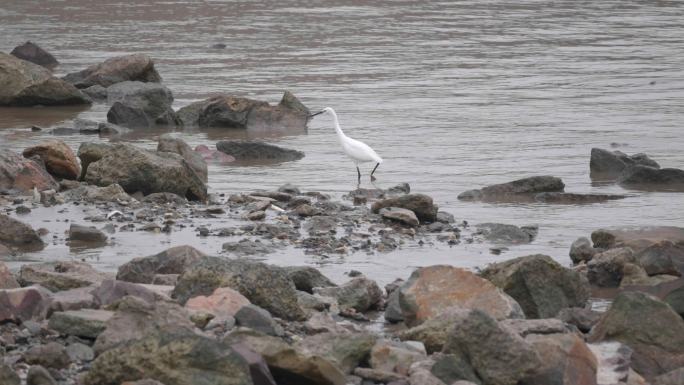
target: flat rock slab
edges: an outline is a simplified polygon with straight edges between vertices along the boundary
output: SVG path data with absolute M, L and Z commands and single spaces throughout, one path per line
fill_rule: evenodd
M 600 229 L 593 232 L 591 236 L 594 246 L 602 248 L 631 247 L 634 252 L 638 252 L 652 245 L 662 241 L 669 241 L 675 244 L 684 244 L 684 227 L 666 226 L 649 226 L 645 227 L 627 227 L 611 229 Z
M 64 335 L 73 335 L 92 339 L 97 338 L 98 335 L 105 330 L 107 321 L 113 316 L 114 312 L 104 310 L 92 309 L 83 309 L 54 313 L 50 318 L 48 326 Z
M 628 195 L 606 194 L 581 194 L 575 193 L 553 192 L 547 192 L 534 195 L 533 201 L 551 204 L 591 204 L 623 199 L 628 197 Z

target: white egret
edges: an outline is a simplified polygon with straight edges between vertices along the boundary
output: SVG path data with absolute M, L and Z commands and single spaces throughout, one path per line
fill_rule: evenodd
M 341 128 L 335 111 L 331 107 L 327 107 L 320 111 L 309 115 L 309 119 L 317 115 L 327 113 L 331 115 L 333 119 L 336 132 L 342 148 L 346 155 L 352 159 L 356 165 L 358 177 L 358 181 L 360 184 L 361 175 L 359 167 L 361 163 L 375 162 L 376 164 L 370 175 L 371 182 L 377 180 L 373 175 L 376 170 L 383 160 L 371 147 L 362 142 L 349 137 L 344 134 Z

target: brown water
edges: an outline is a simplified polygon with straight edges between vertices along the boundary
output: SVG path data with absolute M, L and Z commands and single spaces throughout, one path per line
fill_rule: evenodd
M 684 4 L 680 1 L 363 1 L 290 1 L 268 2 L 210 1 L 53 1 L 5 0 L 0 3 L 0 50 L 7 51 L 26 40 L 38 42 L 62 61 L 56 72 L 61 75 L 120 54 L 140 52 L 154 57 L 159 71 L 175 96 L 177 108 L 218 91 L 277 102 L 285 89 L 291 90 L 313 109 L 330 105 L 337 110 L 346 133 L 372 145 L 385 160 L 376 173 L 380 188 L 408 181 L 415 192 L 430 193 L 443 209 L 472 223 L 487 222 L 539 225 L 539 237 L 530 245 L 516 246 L 499 256 L 488 253 L 489 244 L 409 248 L 390 254 L 355 254 L 325 262 L 323 270 L 335 277 L 353 267 L 383 281 L 406 275 L 413 266 L 444 263 L 470 267 L 539 251 L 569 265 L 567 254 L 571 241 L 600 227 L 630 225 L 684 225 L 684 196 L 674 193 L 635 193 L 629 198 L 597 205 L 495 204 L 457 202 L 456 196 L 464 190 L 532 175 L 549 174 L 564 178 L 567 192 L 626 193 L 620 186 L 592 186 L 588 173 L 590 147 L 608 148 L 615 142 L 627 153 L 645 152 L 666 167 L 684 167 L 684 66 Z M 356 171 L 338 148 L 330 120 L 322 118 L 311 123 L 308 134 L 271 137 L 269 141 L 306 152 L 305 159 L 275 166 L 210 166 L 210 190 L 228 193 L 274 188 L 286 182 L 339 196 L 355 187 Z M 31 133 L 24 128 L 33 125 L 66 125 L 73 116 L 104 121 L 107 107 L 98 104 L 83 112 L 60 109 L 0 109 L 0 145 L 19 150 L 48 136 L 47 132 Z M 121 235 L 117 246 L 95 252 L 110 269 L 130 257 L 147 254 L 176 243 L 192 243 L 209 252 L 219 251 L 222 240 L 201 240 L 191 232 L 170 235 Z M 188 130 L 179 133 L 194 146 L 233 137 L 259 137 L 264 133 Z M 320 263 L 320 259 L 291 250 L 268 257 L 276 264 Z M 59 258 L 77 254 L 58 242 L 34 258 Z M 127 139 L 152 147 L 159 132 L 137 132 Z M 99 139 L 77 135 L 61 137 L 75 149 L 82 141 Z M 213 43 L 226 43 L 227 49 L 209 49 Z M 57 233 L 68 227 L 50 222 Z

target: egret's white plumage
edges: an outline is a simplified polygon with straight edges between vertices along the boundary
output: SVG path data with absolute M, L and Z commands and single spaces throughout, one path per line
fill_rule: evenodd
M 340 127 L 338 118 L 334 110 L 330 107 L 326 107 L 321 111 L 312 115 L 312 117 L 319 114 L 328 113 L 332 116 L 334 123 L 336 133 L 339 141 L 345 154 L 353 160 L 357 167 L 358 176 L 360 182 L 360 172 L 358 166 L 360 163 L 375 162 L 376 166 L 371 173 L 371 180 L 375 180 L 373 174 L 377 168 L 384 160 L 368 145 L 362 142 L 346 136 Z

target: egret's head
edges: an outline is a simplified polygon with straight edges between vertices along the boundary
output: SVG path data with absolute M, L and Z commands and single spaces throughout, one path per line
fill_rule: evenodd
M 332 108 L 328 107 L 327 107 L 322 110 L 311 114 L 310 113 L 309 118 L 311 118 L 318 115 L 328 113 L 334 114 L 334 110 Z

